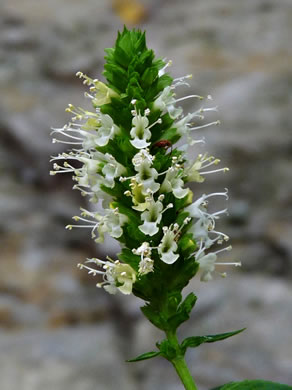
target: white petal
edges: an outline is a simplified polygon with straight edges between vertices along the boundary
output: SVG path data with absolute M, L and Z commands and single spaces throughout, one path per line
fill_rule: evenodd
M 210 273 L 214 271 L 215 269 L 215 263 L 217 259 L 217 255 L 214 253 L 210 253 L 206 255 L 205 255 L 197 260 L 200 265 L 200 269 L 203 274 Z
M 170 119 L 175 119 L 179 117 L 182 114 L 183 110 L 181 107 L 175 107 L 174 105 L 170 105 L 167 107 L 169 115 L 172 118 Z
M 167 251 L 169 252 L 163 253 L 161 255 L 161 260 L 164 262 L 168 264 L 172 264 L 179 258 L 179 254 L 175 254 L 171 251 Z
M 123 232 L 122 228 L 118 225 L 117 226 L 113 226 L 111 231 L 109 232 L 110 236 L 114 238 L 118 238 L 122 236 Z
M 157 226 L 156 222 L 152 222 L 144 221 L 144 223 L 142 225 L 138 226 L 139 230 L 142 232 L 146 235 L 152 236 L 156 234 L 159 230 L 159 228 Z
M 152 143 L 150 142 L 148 142 L 144 139 L 135 138 L 134 140 L 130 140 L 130 143 L 137 149 L 143 149 L 147 147 Z
M 187 187 L 186 189 L 178 187 L 173 189 L 173 193 L 176 198 L 181 199 L 183 198 L 188 194 L 189 190 Z
M 132 280 L 126 280 L 123 285 L 118 287 L 118 288 L 123 294 L 127 295 L 131 294 L 132 290 L 132 286 L 133 282 Z
M 107 145 L 110 138 L 111 134 L 107 134 L 109 135 L 103 135 L 98 138 L 95 139 L 95 143 L 99 146 L 101 147 Z
M 107 284 L 109 285 L 104 285 L 104 290 L 105 290 L 109 293 L 114 295 L 116 294 L 118 289 L 117 288 L 117 287 L 111 284 Z

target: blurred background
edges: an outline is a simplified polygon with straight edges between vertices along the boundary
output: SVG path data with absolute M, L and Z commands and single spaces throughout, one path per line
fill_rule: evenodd
M 95 78 L 100 77 L 104 62 L 104 48 L 113 46 L 117 31 L 125 24 L 147 30 L 148 47 L 153 48 L 158 56 L 173 60 L 172 75 L 176 77 L 193 73 L 190 92 L 205 95 L 212 94 L 215 105 L 219 106 L 220 127 L 208 129 L 201 133 L 206 139 L 206 149 L 231 168 L 229 174 L 209 176 L 207 182 L 197 188 L 201 192 L 217 192 L 229 187 L 229 216 L 220 222 L 220 229 L 230 234 L 234 250 L 229 255 L 243 263 L 242 270 L 230 271 L 225 281 L 219 277 L 207 285 L 196 280 L 187 288 L 198 294 L 199 300 L 191 320 L 182 329 L 184 336 L 222 332 L 247 327 L 245 333 L 223 342 L 203 346 L 187 353 L 189 364 L 201 390 L 233 380 L 262 378 L 292 384 L 292 195 L 292 139 L 291 135 L 292 79 L 292 0 L 69 0 L 0 0 L 0 245 L 0 388 L 4 390 L 135 390 L 177 390 L 181 388 L 169 362 L 158 359 L 128 365 L 124 360 L 155 348 L 154 343 L 164 336 L 150 326 L 139 311 L 140 301 L 133 297 L 111 296 L 95 288 L 95 280 L 76 268 L 76 264 L 88 257 L 112 253 L 112 243 L 98 248 L 83 229 L 68 232 L 64 228 L 86 203 L 72 187 L 71 177 L 49 175 L 49 157 L 61 151 L 50 140 L 50 127 L 62 127 L 70 118 L 64 111 L 68 103 L 85 106 L 84 87 L 74 74 L 79 70 Z M 187 112 L 193 110 L 191 101 L 183 106 Z

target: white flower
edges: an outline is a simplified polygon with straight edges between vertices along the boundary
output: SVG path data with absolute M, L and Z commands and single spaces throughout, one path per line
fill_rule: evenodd
M 159 229 L 157 225 L 161 222 L 162 216 L 163 205 L 159 200 L 155 202 L 152 198 L 147 206 L 147 210 L 142 213 L 141 216 L 141 220 L 145 222 L 137 228 L 146 235 L 148 235 L 152 236 L 155 235 L 159 230 Z
M 212 156 L 208 156 L 207 154 L 201 155 L 203 154 L 199 154 L 196 160 L 192 162 L 190 166 L 186 167 L 187 181 L 203 182 L 205 178 L 200 175 L 205 175 L 214 173 L 223 172 L 227 172 L 229 169 L 225 167 L 223 168 L 216 169 L 210 170 L 203 170 L 213 165 L 217 165 L 220 161 L 219 159 L 216 159 Z
M 86 210 L 82 208 L 81 217 L 77 216 L 72 217 L 74 220 L 83 222 L 83 224 L 77 225 L 67 225 L 66 228 L 70 230 L 73 228 L 90 228 L 92 238 L 98 243 L 102 243 L 104 240 L 104 234 L 107 233 L 113 238 L 117 238 L 121 237 L 123 233 L 122 226 L 128 221 L 128 217 L 124 215 L 119 213 L 117 208 L 113 209 L 109 208 L 105 210 L 105 215 L 101 215 L 97 212 L 93 212 Z M 98 233 L 100 237 L 96 238 L 96 230 Z
M 141 275 L 145 275 L 151 272 L 154 272 L 154 262 L 151 258 L 147 257 L 145 257 L 139 262 L 139 266 L 138 273 Z
M 115 91 L 108 87 L 103 83 L 97 80 L 93 80 L 93 82 L 94 86 L 90 88 L 91 92 L 95 92 L 95 95 L 92 101 L 94 105 L 99 106 L 110 103 L 112 97 L 119 97 L 119 96 Z
M 130 265 L 111 260 L 107 261 L 103 261 L 95 258 L 89 260 L 85 263 L 94 263 L 100 267 L 102 267 L 103 271 L 97 270 L 86 265 L 82 264 L 78 264 L 78 268 L 88 270 L 88 273 L 94 276 L 98 274 L 104 275 L 103 276 L 104 281 L 102 283 L 98 283 L 96 287 L 102 287 L 111 294 L 115 294 L 118 290 L 124 294 L 127 295 L 131 294 L 133 285 L 136 280 L 136 272 Z
M 146 142 L 151 138 L 151 132 L 148 127 L 149 123 L 148 117 L 144 116 L 139 115 L 141 114 L 136 114 L 133 119 L 132 122 L 132 126 L 133 126 L 130 132 L 130 134 L 132 138 L 131 143 L 135 148 L 139 149 L 143 149 L 150 145 L 150 142 Z
M 92 99 L 94 105 L 99 106 L 106 104 L 111 102 L 111 98 L 114 97 L 119 97 L 119 96 L 115 91 L 108 87 L 102 82 L 98 81 L 97 79 L 93 79 L 82 73 L 82 72 L 78 71 L 76 74 L 77 77 L 82 78 L 84 79 L 83 84 L 90 86 L 90 92 L 94 94 L 94 96 L 92 96 L 88 94 L 86 94 L 86 96 Z
M 212 221 L 206 217 L 201 217 L 203 218 L 198 219 L 198 221 L 193 224 L 189 231 L 193 236 L 196 241 L 201 242 L 204 244 L 205 248 L 210 248 L 213 244 L 214 243 L 220 239 L 221 237 L 220 235 L 215 238 L 211 239 L 208 235 L 213 232 L 214 227 L 213 226 L 213 221 Z
M 161 258 L 162 261 L 168 264 L 172 264 L 179 258 L 179 254 L 174 253 L 177 251 L 176 234 L 171 227 L 163 227 L 164 235 L 158 247 L 158 253 L 160 254 Z
M 142 183 L 143 187 L 142 193 L 147 194 L 149 190 L 153 193 L 155 193 L 159 190 L 160 186 L 160 184 L 154 181 L 158 178 L 158 173 L 155 168 L 151 168 L 151 165 L 148 160 L 143 160 L 140 165 L 135 165 L 135 170 L 137 171 L 137 175 L 135 177 L 137 183 Z
M 139 248 L 135 249 L 132 250 L 133 253 L 141 256 L 141 259 L 139 263 L 139 268 L 138 272 L 140 275 L 144 275 L 150 272 L 154 272 L 154 262 L 150 257 L 152 248 L 151 248 L 149 243 L 148 242 L 144 242 Z
M 174 123 L 174 125 L 177 130 L 178 134 L 182 136 L 187 135 L 188 135 L 189 129 L 189 122 L 195 115 L 196 117 L 196 113 L 188 113 L 188 114 L 178 121 Z
M 144 196 L 148 196 L 149 192 L 153 194 L 157 192 L 160 188 L 160 184 L 154 181 L 158 178 L 158 173 L 155 169 L 150 167 L 151 164 L 147 160 L 143 160 L 141 164 L 134 166 L 137 173 L 135 176 L 127 177 L 120 177 L 120 181 L 123 182 L 127 180 L 131 180 L 130 187 L 134 187 L 139 186 L 139 195 L 140 193 Z M 130 195 L 127 191 L 125 195 Z
M 95 141 L 96 145 L 100 146 L 100 147 L 104 146 L 108 144 L 109 140 L 114 138 L 115 134 L 118 134 L 120 131 L 119 127 L 115 125 L 112 119 L 109 115 L 105 114 L 107 115 L 100 114 L 100 126 L 97 133 L 96 132 Z
M 153 104 L 154 109 L 159 109 L 163 114 L 167 112 L 168 112 L 171 118 L 175 119 L 180 116 L 183 111 L 181 107 L 175 107 L 175 101 L 176 103 L 175 95 L 172 91 L 172 90 L 171 86 L 167 86 L 155 100 Z
M 200 280 L 203 281 L 208 281 L 212 280 L 212 276 L 211 273 L 214 272 L 215 268 L 215 263 L 217 259 L 217 255 L 214 253 L 210 253 L 206 255 L 204 255 L 197 260 L 200 266 L 201 275 Z
M 137 173 L 135 176 L 127 177 L 120 177 L 120 181 L 123 182 L 127 180 L 131 180 L 131 183 L 129 185 L 131 190 L 124 191 L 124 195 L 132 197 L 133 204 L 132 208 L 138 211 L 145 211 L 148 206 L 148 202 L 149 194 L 153 194 L 157 192 L 160 188 L 160 184 L 155 182 L 158 176 L 158 172 L 154 168 L 150 168 L 155 157 L 150 154 L 148 149 L 142 149 L 133 157 L 132 162 Z
M 146 160 L 149 164 L 149 166 L 151 166 L 153 162 L 155 157 L 152 155 L 150 153 L 148 148 L 144 149 L 142 149 L 132 158 L 132 162 L 136 170 L 137 167 L 138 169 L 142 162 L 143 162 Z
M 206 255 L 202 249 L 198 251 L 198 253 L 196 256 L 196 260 L 199 264 L 199 268 L 201 275 L 200 280 L 206 282 L 212 280 L 212 274 L 215 270 L 215 266 L 217 265 L 221 265 L 226 266 L 232 265 L 236 267 L 241 266 L 241 262 L 226 262 L 218 263 L 217 260 L 217 254 L 224 251 L 228 251 L 232 249 L 232 248 L 233 247 L 229 246 L 228 247 L 218 250 L 219 251 L 209 253 Z M 227 273 L 223 272 L 225 273 L 219 273 L 220 276 L 225 277 Z
M 127 191 L 124 193 L 126 196 L 130 196 L 132 197 L 132 201 L 134 205 L 132 207 L 134 210 L 141 211 L 141 212 L 146 210 L 148 206 L 149 201 L 147 200 L 148 198 L 147 193 L 146 195 L 143 191 L 143 184 L 141 183 L 137 183 L 136 179 L 135 177 L 131 179 L 131 181 L 130 185 L 131 191 Z
M 142 258 L 145 256 L 150 256 L 152 247 L 151 249 L 149 242 L 143 242 L 140 247 L 136 248 L 138 249 L 133 249 L 132 252 L 137 255 L 141 255 L 141 259 Z
M 193 203 L 185 208 L 191 218 L 195 218 L 196 220 L 189 230 L 189 232 L 193 234 L 194 238 L 202 244 L 203 244 L 205 248 L 210 248 L 215 242 L 222 243 L 224 239 L 226 242 L 229 238 L 225 233 L 219 232 L 215 230 L 215 220 L 218 219 L 220 214 L 226 213 L 227 210 L 225 209 L 212 213 L 207 213 L 207 199 L 214 196 L 223 196 L 228 198 L 227 191 L 220 193 L 215 193 L 207 195 L 204 194 Z M 209 237 L 210 234 L 215 235 L 213 239 Z
M 99 234 L 99 236 L 95 241 L 101 244 L 104 240 L 104 233 L 106 233 L 107 232 L 110 236 L 114 238 L 118 238 L 122 236 L 123 232 L 122 227 L 128 220 L 127 216 L 124 215 L 119 213 L 117 209 L 109 209 L 105 210 L 106 215 L 101 218 L 97 229 Z
M 113 188 L 115 185 L 115 178 L 119 177 L 126 171 L 125 167 L 117 162 L 112 155 L 111 155 L 107 153 L 105 155 L 105 159 L 107 159 L 108 163 L 103 166 L 102 171 L 104 178 L 103 184 L 108 187 Z
M 189 190 L 188 188 L 183 188 L 184 184 L 184 182 L 181 178 L 181 177 L 184 173 L 182 169 L 177 169 L 173 166 L 168 169 L 166 176 L 161 186 L 160 191 L 161 193 L 166 192 L 172 192 L 176 198 L 181 199 L 185 197 L 188 194 Z

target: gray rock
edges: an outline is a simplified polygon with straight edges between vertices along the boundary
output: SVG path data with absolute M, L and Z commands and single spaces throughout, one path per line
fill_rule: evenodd
M 48 332 L 40 331 L 17 333 L 6 335 L 0 334 L 1 356 L 1 371 L 0 384 L 3 389 L 15 390 L 20 388 L 24 390 L 37 390 L 41 388 L 45 390 L 55 389 L 60 390 L 78 390 L 82 389 L 91 390 L 98 388 L 102 390 L 117 389 L 117 383 L 120 389 L 131 390 L 135 388 L 127 370 L 126 363 L 122 362 L 115 346 L 115 336 L 110 325 L 106 324 L 98 327 L 82 327 L 78 329 L 66 329 Z

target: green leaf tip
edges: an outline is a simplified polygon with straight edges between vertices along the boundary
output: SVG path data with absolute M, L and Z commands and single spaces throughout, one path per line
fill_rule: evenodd
M 178 307 L 177 312 L 174 316 L 169 319 L 169 323 L 173 329 L 177 329 L 181 324 L 189 319 L 190 315 L 191 312 L 197 300 L 197 297 L 192 293 L 190 293 Z
M 244 331 L 247 328 L 243 328 L 241 329 L 236 331 L 213 335 L 198 336 L 190 337 L 187 338 L 182 342 L 181 347 L 184 353 L 185 353 L 186 349 L 189 348 L 194 348 L 204 343 L 212 343 L 214 342 L 223 340 L 238 334 Z
M 149 352 L 142 354 L 137 357 L 132 359 L 126 360 L 126 362 L 136 362 L 153 358 L 162 354 L 161 353 L 160 351 L 152 351 L 150 352 Z
M 292 390 L 292 386 L 291 386 L 284 384 L 262 380 L 244 380 L 246 381 L 238 382 L 234 382 L 230 383 L 217 387 L 211 390 L 288 390 Z
M 106 54 L 105 58 L 106 62 L 103 74 L 108 82 L 108 86 L 119 94 L 123 101 L 128 105 L 132 99 L 137 99 L 137 109 L 143 110 L 148 107 L 154 99 L 164 88 L 172 83 L 172 77 L 165 75 L 158 77 L 158 71 L 166 65 L 162 59 L 156 59 L 153 50 L 149 50 L 146 45 L 146 32 L 139 29 L 134 29 L 128 30 L 125 25 L 123 31 L 118 33 L 117 39 L 113 48 L 105 49 Z

